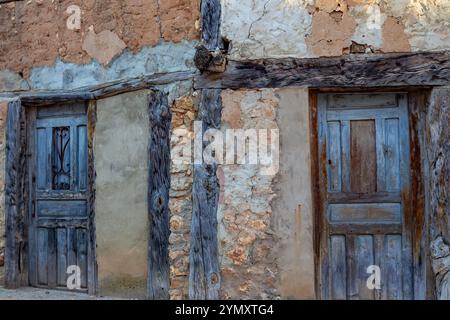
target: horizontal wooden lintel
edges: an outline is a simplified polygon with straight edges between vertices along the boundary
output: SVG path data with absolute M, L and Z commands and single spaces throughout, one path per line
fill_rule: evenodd
M 355 54 L 337 57 L 309 58 L 273 58 L 241 61 L 229 60 L 225 72 L 221 73 L 207 71 L 195 77 L 195 89 L 206 89 L 273 88 L 295 86 L 306 86 L 312 88 L 342 88 L 387 87 L 385 88 L 420 86 L 418 87 L 450 85 L 450 51 L 436 52 L 397 53 L 381 54 Z
M 97 85 L 81 87 L 76 89 L 70 90 L 33 91 L 16 92 L 0 94 L 0 98 L 19 98 L 24 105 L 31 105 L 35 106 L 44 105 L 51 103 L 59 103 L 90 100 L 96 100 L 124 93 L 145 89 L 150 89 L 156 86 L 168 84 L 179 81 L 192 80 L 196 72 L 192 71 L 178 71 L 180 72 L 162 73 L 154 74 L 131 78 L 121 79 Z

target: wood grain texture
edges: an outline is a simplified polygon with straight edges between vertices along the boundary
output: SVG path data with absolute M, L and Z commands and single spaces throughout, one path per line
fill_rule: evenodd
M 428 188 L 427 182 L 429 178 L 429 163 L 427 153 L 430 144 L 426 141 L 427 113 L 430 90 L 416 90 L 408 94 L 408 102 L 410 129 L 411 145 L 411 165 L 412 175 L 411 188 L 413 215 L 413 251 L 414 275 L 414 298 L 419 300 L 435 298 L 435 290 L 434 279 L 429 256 L 429 220 L 430 215 L 428 201 L 428 196 L 426 192 Z
M 202 163 L 200 164 L 194 164 L 194 177 L 192 194 L 193 196 L 193 211 L 191 229 L 190 267 L 189 282 L 189 299 L 219 299 L 220 279 L 217 234 L 217 214 L 220 186 L 216 175 L 217 163 L 208 164 Z M 202 90 L 200 96 L 198 115 L 198 120 L 203 122 L 203 132 L 211 128 L 219 129 L 221 121 L 221 109 L 222 105 L 221 100 L 220 90 Z
M 381 299 L 388 296 L 399 299 L 409 299 L 413 297 L 411 290 L 413 265 L 411 261 L 410 234 L 412 227 L 409 216 L 411 212 L 408 202 L 409 178 L 409 145 L 406 104 L 407 98 L 405 93 L 363 94 L 318 94 L 318 152 L 320 193 L 324 193 L 321 225 L 318 231 L 321 235 L 319 248 L 322 270 L 320 277 L 322 298 L 351 299 Z M 368 290 L 366 286 L 367 268 L 375 262 L 382 262 L 392 257 L 393 265 L 398 271 L 389 273 L 390 278 L 384 273 L 381 283 L 392 282 L 392 288 L 384 287 L 382 291 Z M 385 170 L 376 170 L 381 159 L 390 166 Z M 395 241 L 391 243 L 390 251 L 384 250 L 389 244 L 389 237 L 394 237 Z M 383 181 L 381 193 L 376 187 L 377 181 Z M 341 258 L 345 254 L 345 261 Z
M 450 155 L 449 129 L 450 115 L 450 88 L 435 88 L 431 93 L 430 104 L 427 114 L 427 150 L 429 162 L 429 195 L 431 219 L 430 234 L 432 240 L 436 239 L 439 235 L 450 241 L 449 195 L 449 185 L 450 175 L 449 171 Z
M 189 299 L 219 299 L 220 279 L 218 246 L 217 233 L 217 213 L 220 188 L 216 173 L 217 169 L 217 163 L 208 164 L 202 163 L 194 163 L 192 195 L 193 209 L 191 227 L 190 268 L 189 277 Z M 221 5 L 220 0 L 202 0 L 201 5 L 202 35 L 202 43 L 208 51 L 217 51 L 221 45 L 220 32 Z M 220 129 L 222 104 L 221 97 L 221 90 L 200 90 L 197 121 L 202 121 L 202 138 L 204 132 L 210 128 Z M 203 142 L 201 153 L 205 146 Z
M 209 71 L 195 77 L 195 88 L 199 89 L 214 88 L 230 89 L 247 88 L 271 88 L 293 86 L 308 86 L 314 88 L 338 87 L 342 88 L 355 87 L 385 87 L 408 86 L 427 86 L 446 85 L 450 84 L 450 51 L 441 52 L 409 53 L 375 54 L 363 54 L 324 58 L 303 58 L 261 59 L 241 61 L 229 61 L 225 72 L 220 74 Z
M 97 280 L 98 270 L 96 256 L 96 236 L 95 213 L 95 194 L 96 196 L 95 184 L 96 174 L 94 160 L 94 141 L 95 129 L 97 118 L 97 106 L 95 101 L 91 101 L 88 103 L 87 114 L 87 216 L 88 214 L 87 221 L 88 224 L 87 229 L 87 274 L 87 283 L 88 293 L 92 295 L 96 294 L 98 285 Z
M 96 284 L 94 206 L 93 192 L 95 173 L 93 168 L 92 145 L 95 122 L 95 101 L 89 105 L 85 103 L 78 105 L 58 105 L 40 110 L 34 107 L 27 107 L 28 152 L 30 156 L 28 164 L 32 178 L 28 180 L 30 190 L 29 237 L 29 280 L 31 285 L 52 288 L 65 288 L 67 276 L 66 268 L 73 263 L 81 268 L 81 290 L 95 295 Z M 67 179 L 59 180 L 54 168 L 59 169 L 59 164 L 63 164 L 67 169 Z M 65 128 L 66 136 L 59 135 L 61 142 L 57 136 L 61 128 Z M 58 144 L 67 143 L 65 148 Z M 55 183 L 64 180 L 65 184 Z
M 16 100 L 8 103 L 7 116 L 6 139 L 6 158 L 5 169 L 6 173 L 5 182 L 5 204 L 6 226 L 5 231 L 6 235 L 5 252 L 5 286 L 8 288 L 16 288 L 28 281 L 26 256 L 27 246 L 26 217 L 26 206 L 25 202 L 27 189 L 26 188 L 26 135 L 25 112 L 20 100 Z
M 376 153 L 375 130 L 375 124 L 373 120 L 359 120 L 357 121 L 351 121 L 350 126 L 351 130 L 350 145 L 350 176 L 351 192 L 358 193 L 374 193 L 376 190 L 376 167 Z
M 205 46 L 208 50 L 213 51 L 219 47 L 220 43 L 220 29 L 221 9 L 221 5 L 220 0 L 201 0 L 201 11 L 202 33 L 202 41 Z
M 72 103 L 77 101 L 96 100 L 128 92 L 136 91 L 160 85 L 169 84 L 175 82 L 188 80 L 194 78 L 195 71 L 178 71 L 180 72 L 158 73 L 137 77 L 121 79 L 97 85 L 81 87 L 73 90 L 32 91 L 13 93 L 2 93 L 0 96 L 7 98 L 16 97 L 20 98 L 23 104 L 37 106 L 68 102 Z
M 170 213 L 169 209 L 170 167 L 171 160 L 170 155 L 170 136 L 171 114 L 167 94 L 159 91 L 152 91 L 149 95 L 149 115 L 150 125 L 148 155 L 148 166 L 149 170 L 148 183 L 148 210 L 150 230 L 148 251 L 149 253 L 148 276 L 147 294 L 150 299 L 169 299 L 169 257 L 168 248 L 170 231 L 169 224 L 169 219 Z

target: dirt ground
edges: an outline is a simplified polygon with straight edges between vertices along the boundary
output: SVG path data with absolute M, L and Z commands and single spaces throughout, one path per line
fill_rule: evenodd
M 120 298 L 108 297 L 90 296 L 90 295 L 82 293 L 57 290 L 38 289 L 38 288 L 25 287 L 13 290 L 6 289 L 0 286 L 0 300 L 116 300 Z

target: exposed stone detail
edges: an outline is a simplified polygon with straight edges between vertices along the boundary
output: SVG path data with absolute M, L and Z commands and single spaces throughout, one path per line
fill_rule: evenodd
M 0 69 L 6 68 L 23 75 L 27 79 L 31 69 L 36 66 L 51 66 L 59 56 L 63 61 L 81 64 L 88 63 L 91 59 L 90 55 L 82 48 L 83 43 L 88 35 L 88 29 L 92 25 L 96 34 L 106 31 L 114 32 L 133 52 L 137 52 L 146 46 L 156 46 L 161 40 L 179 42 L 184 39 L 191 40 L 198 39 L 199 31 L 196 25 L 199 15 L 199 0 L 134 0 L 130 1 L 116 0 L 105 1 L 101 0 L 60 0 L 58 1 L 17 1 L 2 6 L 0 12 L 0 41 L 2 45 L 0 49 Z M 71 5 L 78 5 L 81 9 L 81 30 L 68 30 L 66 22 L 70 15 L 65 10 Z
M 191 148 L 193 136 L 193 122 L 196 117 L 196 113 L 193 96 L 185 96 L 175 100 L 171 108 L 172 112 L 171 158 L 172 156 L 171 171 L 171 182 L 169 206 L 171 215 L 170 220 L 169 254 L 170 270 L 170 300 L 188 299 L 189 258 L 190 242 L 190 229 L 192 213 L 192 190 L 193 178 L 192 174 L 193 170 L 190 154 L 183 154 L 183 151 Z M 184 162 L 182 157 L 179 155 L 185 155 Z
M 436 282 L 436 292 L 438 300 L 450 300 L 450 244 L 445 241 L 443 237 L 440 236 L 435 240 L 431 243 L 430 250 L 431 248 L 432 267 L 435 274 Z
M 272 299 L 277 297 L 276 281 L 277 267 L 274 250 L 276 242 L 276 237 L 273 231 L 271 202 L 275 195 L 272 187 L 274 176 L 261 175 L 258 166 L 246 164 L 242 165 L 235 164 L 231 165 L 220 165 L 218 169 L 218 175 L 221 191 L 218 213 L 218 237 L 221 256 L 221 275 L 222 281 L 221 298 L 228 299 Z M 254 91 L 241 90 L 237 91 L 226 90 L 222 93 L 223 115 L 232 115 L 224 117 L 221 128 L 226 129 L 239 127 L 245 129 L 251 128 L 258 129 L 277 128 L 276 116 L 278 101 L 272 90 L 266 89 Z M 240 113 L 241 117 L 240 122 L 235 115 Z

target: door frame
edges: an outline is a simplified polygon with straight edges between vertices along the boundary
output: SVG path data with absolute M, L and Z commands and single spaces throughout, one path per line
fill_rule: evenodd
M 33 133 L 35 126 L 36 110 L 41 106 L 56 106 L 61 103 L 46 100 L 41 104 L 23 104 L 19 98 L 8 103 L 8 109 L 6 135 L 7 148 L 5 189 L 6 241 L 5 250 L 6 254 L 5 261 L 5 286 L 12 289 L 30 285 L 29 272 L 29 267 L 31 251 L 29 238 L 31 234 L 29 230 L 31 209 L 33 204 L 32 189 L 33 182 L 31 172 L 34 162 L 33 152 L 34 144 Z M 87 188 L 88 232 L 88 269 L 87 290 L 88 294 L 93 295 L 97 294 L 97 270 L 95 224 L 95 174 L 93 145 L 96 119 L 96 100 L 75 99 L 66 102 L 86 102 L 87 110 L 88 147 Z
M 322 276 L 323 256 L 322 252 L 326 252 L 327 246 L 323 232 L 326 225 L 325 216 L 326 192 L 324 185 L 320 183 L 321 179 L 326 173 L 321 165 L 321 156 L 326 155 L 326 150 L 319 150 L 320 113 L 318 103 L 318 93 L 407 93 L 407 114 L 409 129 L 409 167 L 410 173 L 409 190 L 403 193 L 404 203 L 404 228 L 410 232 L 412 252 L 413 278 L 412 299 L 434 299 L 434 283 L 428 251 L 429 240 L 428 231 L 428 219 L 429 213 L 426 205 L 424 181 L 426 181 L 426 173 L 423 169 L 427 162 L 426 151 L 422 141 L 425 133 L 424 123 L 420 120 L 420 116 L 426 108 L 430 89 L 426 88 L 401 88 L 401 90 L 393 88 L 366 88 L 362 89 L 332 88 L 310 90 L 309 95 L 311 138 L 311 166 L 314 221 L 313 236 L 315 275 L 315 290 L 317 299 L 323 299 L 322 284 L 324 280 Z

